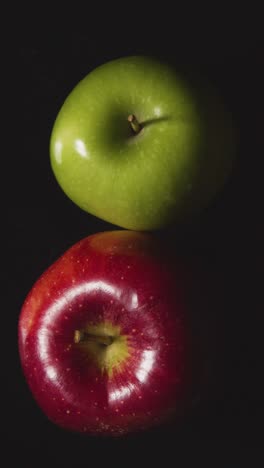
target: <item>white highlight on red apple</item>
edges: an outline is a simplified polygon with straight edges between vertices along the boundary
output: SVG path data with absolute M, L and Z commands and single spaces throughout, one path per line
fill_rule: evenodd
M 89 282 L 86 282 L 78 286 L 74 286 L 61 297 L 52 304 L 47 312 L 39 330 L 38 337 L 38 347 L 41 361 L 46 362 L 49 354 L 48 350 L 49 342 L 48 336 L 49 332 L 49 324 L 56 320 L 56 316 L 60 313 L 61 309 L 71 303 L 80 295 L 85 294 L 89 295 L 93 292 L 101 291 L 110 296 L 113 297 L 122 302 L 121 291 L 119 288 L 103 281 L 93 281 Z M 138 306 L 138 298 L 137 293 L 131 290 L 130 295 L 130 310 L 136 309 Z M 129 302 L 126 297 L 126 303 Z
M 154 364 L 156 351 L 154 350 L 146 350 L 143 352 L 142 359 L 138 371 L 136 372 L 136 376 L 140 382 L 144 383 L 147 379 L 148 375 L 150 372 Z
M 57 380 L 58 375 L 56 370 L 55 367 L 50 365 L 51 366 L 47 366 L 46 371 L 46 373 L 49 379 L 53 381 L 56 380 Z
M 137 379 L 142 383 L 146 381 L 154 363 L 156 351 L 152 350 L 145 350 L 142 355 L 142 359 L 136 374 Z M 120 389 L 116 389 L 110 392 L 109 399 L 110 402 L 119 400 L 123 400 L 128 397 L 133 393 L 136 388 L 135 384 L 130 383 L 126 386 L 122 386 Z
M 121 387 L 120 389 L 116 389 L 111 392 L 109 396 L 109 401 L 123 400 L 124 399 L 131 395 L 135 388 L 135 385 L 133 384 L 129 384 L 129 385 Z
M 132 292 L 131 294 L 131 298 L 130 302 L 129 309 L 130 310 L 136 309 L 138 306 L 138 296 L 136 292 Z
M 48 350 L 49 342 L 48 336 L 49 332 L 49 324 L 56 320 L 56 316 L 60 313 L 61 309 L 69 304 L 76 299 L 79 295 L 86 294 L 90 294 L 91 292 L 100 290 L 109 295 L 114 296 L 118 299 L 120 299 L 121 291 L 117 288 L 109 284 L 102 281 L 92 281 L 90 282 L 86 282 L 78 286 L 72 287 L 69 291 L 65 292 L 63 296 L 58 299 L 52 304 L 44 318 L 38 334 L 38 345 L 39 353 L 41 361 L 45 362 L 48 358 L 49 354 Z

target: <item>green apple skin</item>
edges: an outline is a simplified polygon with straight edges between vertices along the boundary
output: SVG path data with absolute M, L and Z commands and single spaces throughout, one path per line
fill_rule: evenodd
M 50 149 L 52 171 L 65 194 L 82 209 L 104 220 L 124 228 L 135 230 L 150 230 L 161 229 L 175 221 L 185 219 L 206 207 L 223 186 L 231 171 L 234 154 L 234 135 L 232 121 L 218 96 L 208 87 L 197 87 L 169 66 L 149 57 L 131 56 L 111 61 L 93 70 L 74 88 L 65 101 L 55 121 L 51 136 Z M 135 115 L 142 128 L 138 134 L 134 134 L 128 119 L 129 114 Z

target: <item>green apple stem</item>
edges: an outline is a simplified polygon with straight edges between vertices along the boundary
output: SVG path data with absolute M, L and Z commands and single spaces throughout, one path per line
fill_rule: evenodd
M 128 120 L 134 133 L 137 134 L 139 133 L 142 128 L 142 127 L 135 116 L 136 115 L 131 114 L 128 116 Z
M 106 346 L 110 345 L 113 341 L 113 337 L 108 335 L 95 335 L 79 330 L 75 330 L 74 335 L 74 343 L 77 344 L 81 342 L 94 342 L 98 344 Z

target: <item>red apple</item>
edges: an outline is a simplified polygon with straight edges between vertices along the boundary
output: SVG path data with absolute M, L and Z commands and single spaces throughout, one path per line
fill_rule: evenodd
M 147 234 L 128 231 L 114 231 L 92 235 L 75 244 L 46 271 L 35 284 L 25 300 L 19 320 L 19 350 L 25 376 L 32 393 L 39 405 L 50 420 L 66 429 L 94 434 L 117 435 L 148 428 L 181 414 L 191 401 L 198 367 L 190 308 L 187 298 L 188 284 L 188 270 L 182 261 L 172 260 L 160 243 Z

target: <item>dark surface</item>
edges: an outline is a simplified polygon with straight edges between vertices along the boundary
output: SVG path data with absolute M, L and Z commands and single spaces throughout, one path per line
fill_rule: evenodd
M 18 134 L 13 134 L 13 147 L 17 147 L 12 156 L 12 189 L 7 224 L 8 241 L 7 284 L 6 288 L 8 309 L 2 311 L 2 325 L 8 331 L 4 345 L 4 377 L 1 384 L 7 391 L 7 397 L 2 401 L 4 418 L 2 425 L 4 446 L 10 457 L 16 456 L 20 464 L 28 466 L 88 466 L 92 458 L 99 457 L 98 466 L 110 466 L 146 456 L 150 464 L 158 458 L 167 466 L 170 458 L 181 466 L 199 466 L 207 460 L 211 460 L 211 466 L 240 466 L 247 455 L 251 461 L 246 466 L 261 466 L 259 456 L 263 447 L 263 392 L 261 386 L 263 367 L 263 227 L 263 175 L 261 171 L 263 156 L 263 103 L 261 105 L 263 52 L 260 25 L 245 14 L 241 25 L 237 16 L 232 22 L 228 15 L 208 25 L 196 21 L 196 16 L 184 20 L 178 15 L 173 26 L 169 21 L 169 13 L 164 19 L 135 23 L 135 34 L 125 20 L 107 23 L 105 11 L 103 21 L 96 16 L 89 14 L 89 27 L 83 29 L 77 24 L 67 32 L 52 29 L 48 23 L 39 28 L 40 17 L 32 22 L 34 31 L 29 30 L 26 25 L 13 37 L 15 46 L 15 68 L 19 71 Z M 21 372 L 17 348 L 17 323 L 20 309 L 26 294 L 40 274 L 71 245 L 86 235 L 115 227 L 84 213 L 64 195 L 54 179 L 49 162 L 49 139 L 54 120 L 66 96 L 77 82 L 96 66 L 114 58 L 137 53 L 148 54 L 167 59 L 177 68 L 185 66 L 203 74 L 213 82 L 233 114 L 238 130 L 238 156 L 233 175 L 225 189 L 214 203 L 192 226 L 180 227 L 170 234 L 177 248 L 200 259 L 202 267 L 215 281 L 217 293 L 215 297 L 216 309 L 212 312 L 220 322 L 218 337 L 222 345 L 215 359 L 217 370 L 210 397 L 197 407 L 181 427 L 160 430 L 121 440 L 101 440 L 85 438 L 64 432 L 47 421 L 32 399 Z

